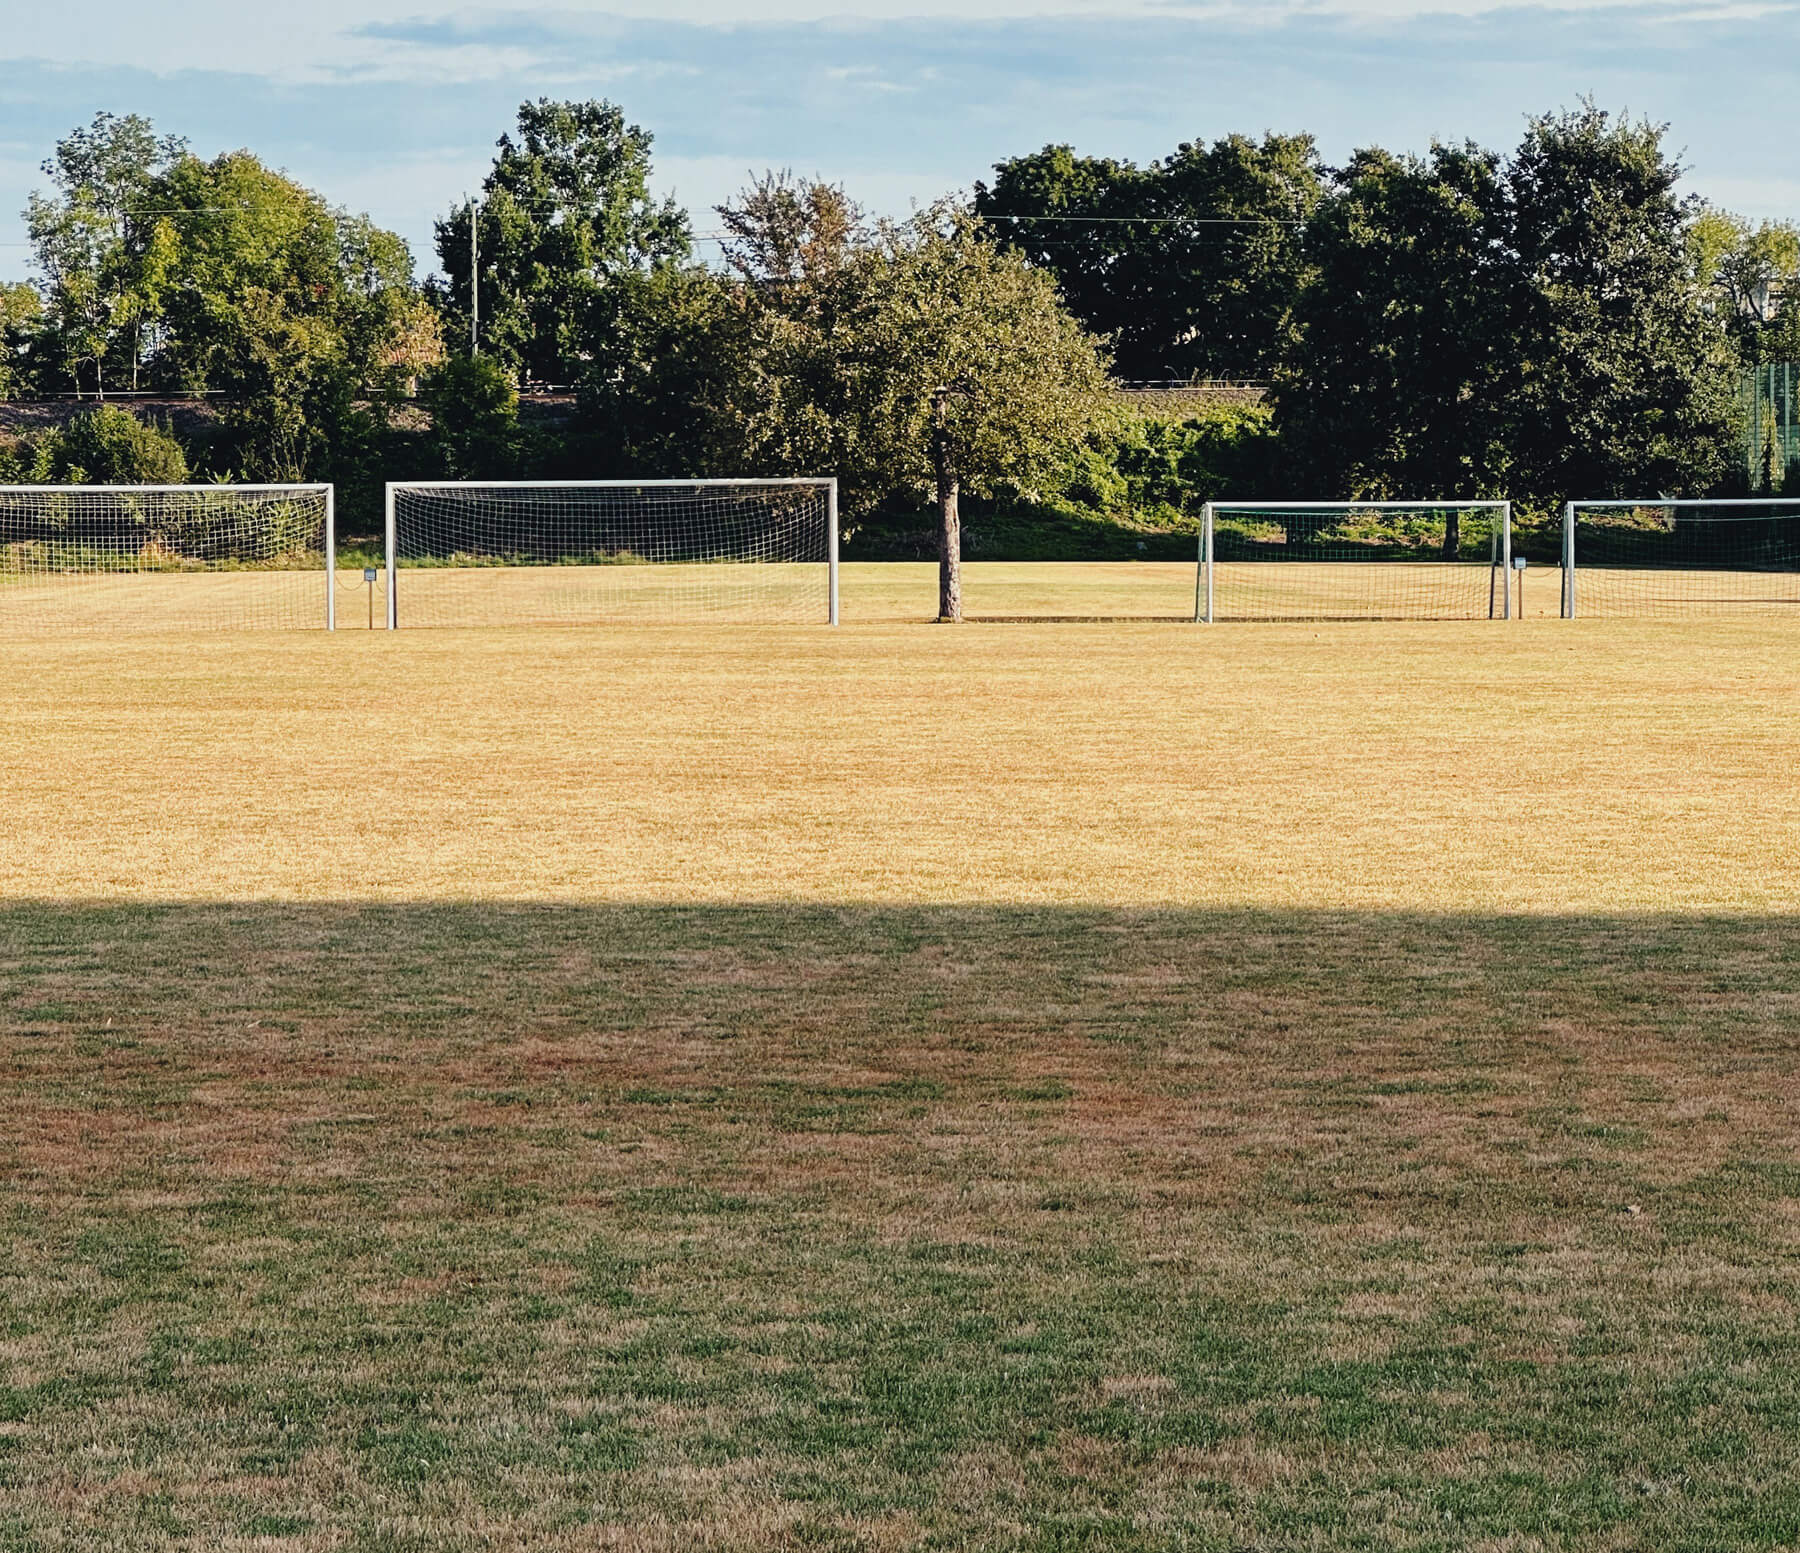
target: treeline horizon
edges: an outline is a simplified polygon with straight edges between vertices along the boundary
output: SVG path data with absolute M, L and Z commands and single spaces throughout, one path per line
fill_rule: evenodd
M 0 399 L 135 392 L 209 396 L 217 411 L 175 430 L 120 410 L 0 443 L 0 481 L 332 480 L 354 520 L 386 479 L 836 474 L 845 486 L 846 529 L 877 547 L 966 499 L 1028 549 L 1184 531 L 1207 498 L 1508 497 L 1543 510 L 1568 496 L 1737 494 L 1787 485 L 1784 450 L 1747 448 L 1740 388 L 1751 366 L 1800 359 L 1800 233 L 1791 222 L 1747 223 L 1682 190 L 1663 126 L 1581 106 L 1532 119 L 1514 152 L 1438 144 L 1422 157 L 1366 148 L 1333 168 L 1309 135 L 1224 135 L 1141 165 L 1055 145 L 996 164 L 992 177 L 901 220 L 873 219 L 842 186 L 771 171 L 715 212 L 725 232 L 717 260 L 701 260 L 689 212 L 650 193 L 652 139 L 611 102 L 525 103 L 474 200 L 435 223 L 437 272 L 420 281 L 406 242 L 238 149 L 205 160 L 140 117 L 102 114 L 58 143 L 27 211 L 35 277 L 0 285 Z M 1110 391 L 1116 380 L 1252 380 L 1269 385 L 1263 403 L 1144 409 Z M 569 384 L 576 401 L 560 424 L 520 418 L 521 383 Z M 470 354 L 471 235 L 479 247 L 480 355 Z

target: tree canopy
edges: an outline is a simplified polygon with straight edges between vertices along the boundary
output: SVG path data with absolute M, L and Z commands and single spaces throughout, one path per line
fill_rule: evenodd
M 1259 142 L 1241 134 L 1182 144 L 1169 156 L 1140 169 L 1130 162 L 1077 157 L 1069 146 L 1055 146 L 996 165 L 993 182 L 976 184 L 975 211 L 1037 266 L 1056 276 L 1076 317 L 1108 339 L 1122 375 L 1129 378 L 1267 378 L 1290 340 L 1289 315 L 1302 271 L 1302 234 L 1323 193 L 1322 170 L 1312 136 L 1265 134 Z
M 436 244 L 444 275 L 437 293 L 456 342 L 467 340 L 473 303 L 480 302 L 480 347 L 529 380 L 568 384 L 579 379 L 593 313 L 614 283 L 686 259 L 692 246 L 687 217 L 671 200 L 656 201 L 649 192 L 652 135 L 625 122 L 622 110 L 610 102 L 555 102 L 546 98 L 520 107 L 516 135 L 503 135 L 478 202 L 465 203 L 437 225 Z M 471 231 L 475 234 L 479 298 L 471 293 Z
M 100 114 L 56 145 L 26 215 L 35 263 L 31 281 L 0 283 L 0 394 L 110 395 L 129 389 L 208 396 L 212 411 L 182 418 L 178 452 L 198 478 L 335 479 L 367 507 L 384 472 L 448 478 L 838 474 L 850 526 L 901 532 L 933 507 L 949 555 L 962 499 L 1017 508 L 1150 509 L 1185 523 L 1208 496 L 1513 496 L 1542 509 L 1572 493 L 1717 493 L 1753 482 L 1735 393 L 1748 364 L 1800 360 L 1800 227 L 1748 222 L 1684 194 L 1663 127 L 1582 105 L 1534 119 L 1509 156 L 1466 143 L 1406 155 L 1368 146 L 1328 169 L 1307 134 L 1197 137 L 1142 165 L 1057 144 L 1000 162 L 967 203 L 947 198 L 900 220 L 873 220 L 840 184 L 771 170 L 718 209 L 718 256 L 696 257 L 687 213 L 652 190 L 652 137 L 612 102 L 540 100 L 522 104 L 480 188 L 435 227 L 440 274 L 419 285 L 405 242 L 239 148 L 204 158 L 139 115 Z M 1267 399 L 1218 415 L 1122 412 L 1107 374 L 1128 378 L 1224 378 L 1269 384 Z M 60 439 L 9 452 L 13 465 L 87 474 L 113 458 L 172 469 L 156 442 L 112 418 Z M 546 382 L 577 387 L 578 411 L 549 422 L 519 395 Z M 478 253 L 479 358 L 473 356 L 471 262 Z
M 1306 275 L 1295 308 L 1295 337 L 1275 381 L 1276 422 L 1310 486 L 1319 495 L 1512 495 L 1544 507 L 1570 494 L 1700 494 L 1728 477 L 1737 434 L 1734 392 L 1740 360 L 1730 337 L 1739 309 L 1721 278 L 1732 258 L 1703 226 L 1704 208 L 1676 197 L 1679 169 L 1662 150 L 1663 128 L 1583 107 L 1533 120 L 1517 153 L 1505 161 L 1476 147 L 1437 147 L 1426 160 L 1362 151 L 1338 174 L 1308 230 Z

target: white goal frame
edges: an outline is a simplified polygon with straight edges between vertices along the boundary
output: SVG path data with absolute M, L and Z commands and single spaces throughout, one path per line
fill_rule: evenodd
M 1498 586 L 1501 619 L 1511 619 L 1512 502 L 1505 499 L 1466 500 L 1432 499 L 1416 501 L 1388 501 L 1208 502 L 1203 506 L 1196 585 L 1195 623 L 1214 624 L 1215 564 L 1214 530 L 1217 513 L 1248 514 L 1316 513 L 1372 511 L 1413 512 L 1498 512 L 1501 519 L 1501 549 Z M 1394 562 L 1396 566 L 1432 563 Z M 1323 564 L 1378 564 L 1382 562 Z
M 0 485 L 0 496 L 15 495 L 85 496 L 208 495 L 324 495 L 323 531 L 325 630 L 336 630 L 336 564 L 335 485 L 321 482 L 255 484 L 106 484 L 102 485 L 46 484 Z
M 1577 558 L 1575 544 L 1576 529 L 1580 513 L 1590 511 L 1714 509 L 1758 509 L 1784 506 L 1794 509 L 1800 516 L 1800 495 L 1790 497 L 1723 498 L 1717 499 L 1691 498 L 1584 499 L 1565 503 L 1562 551 L 1562 619 L 1577 618 Z
M 408 491 L 435 491 L 449 489 L 476 491 L 696 489 L 814 488 L 825 492 L 827 533 L 827 624 L 835 628 L 840 622 L 838 480 L 834 477 L 736 477 L 732 478 L 478 481 L 389 481 L 385 488 L 385 554 L 387 573 L 386 622 L 388 631 L 399 629 L 397 530 L 397 494 Z

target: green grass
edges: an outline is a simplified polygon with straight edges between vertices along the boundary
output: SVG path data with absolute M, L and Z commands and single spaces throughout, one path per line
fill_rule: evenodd
M 1800 1022 L 1800 937 L 1786 919 L 1029 909 L 19 905 L 1 917 L 7 1191 L 0 1469 L 11 1546 L 218 1546 L 261 1535 L 295 1547 L 583 1546 L 1129 1548 L 1785 1547 L 1800 1535 L 1800 1339 L 1793 1283 L 1800 1191 L 1788 1100 Z

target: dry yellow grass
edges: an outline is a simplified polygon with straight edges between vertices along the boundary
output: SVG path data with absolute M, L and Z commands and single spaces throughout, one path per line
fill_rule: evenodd
M 0 782 L 8 808 L 0 896 L 43 899 L 752 900 L 1325 906 L 1548 911 L 1645 908 L 1786 910 L 1793 904 L 1800 822 L 1790 776 L 1800 762 L 1800 639 L 1788 620 L 1279 625 L 1084 624 L 929 626 L 930 568 L 872 568 L 849 577 L 842 629 L 727 626 L 196 635 L 161 638 L 0 639 Z M 972 611 L 1087 613 L 1137 589 L 1129 568 L 970 568 Z

